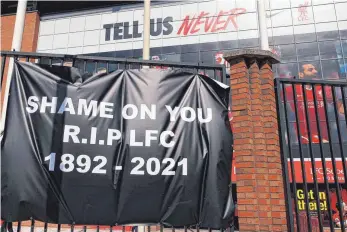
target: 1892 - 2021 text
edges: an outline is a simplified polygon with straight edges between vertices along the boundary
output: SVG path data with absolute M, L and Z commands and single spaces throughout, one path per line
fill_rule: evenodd
M 91 158 L 90 156 L 83 154 L 79 155 L 76 157 L 71 154 L 65 154 L 61 155 L 60 160 L 57 160 L 57 156 L 56 153 L 52 153 L 44 158 L 45 164 L 48 164 L 48 170 L 52 172 L 56 171 L 56 162 L 60 162 L 59 165 L 59 171 L 67 173 L 75 171 L 82 174 L 88 173 L 97 174 L 106 174 L 107 172 L 106 165 L 108 161 L 105 156 L 98 155 Z M 157 157 L 152 157 L 146 160 L 141 157 L 134 157 L 131 159 L 132 167 L 129 175 L 160 175 L 167 176 L 179 174 L 185 176 L 188 174 L 187 165 L 187 158 L 183 158 L 177 161 L 172 158 L 164 158 L 161 162 Z M 119 171 L 123 170 L 123 166 L 114 166 L 114 171 Z M 182 167 L 178 173 L 176 170 L 178 167 Z

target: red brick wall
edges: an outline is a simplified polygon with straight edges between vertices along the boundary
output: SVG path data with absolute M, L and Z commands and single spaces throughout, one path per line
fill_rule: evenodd
M 39 21 L 39 16 L 37 12 L 26 13 L 25 22 L 25 26 L 23 34 L 22 51 L 31 52 L 35 52 L 37 47 L 37 43 L 39 27 L 40 19 Z M 1 16 L 1 50 L 10 50 L 11 48 L 14 29 L 16 15 Z
M 30 52 L 35 52 L 37 47 L 38 34 L 39 30 L 40 20 L 39 14 L 36 12 L 31 12 L 26 14 L 25 21 L 25 28 L 24 28 L 22 44 L 21 51 Z M 7 51 L 11 50 L 16 15 L 1 16 L 1 51 Z M 7 73 L 7 69 L 8 59 L 5 69 L 3 82 L 0 84 L 3 91 L 6 82 Z M 3 95 L 4 91 L 1 92 L 1 102 L 0 106 L 2 105 L 3 99 Z

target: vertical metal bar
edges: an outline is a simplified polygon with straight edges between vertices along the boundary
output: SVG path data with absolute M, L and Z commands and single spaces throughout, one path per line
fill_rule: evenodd
M 316 86 L 314 83 L 312 87 L 313 94 L 313 98 L 315 113 L 315 117 L 317 125 L 317 129 L 319 142 L 319 146 L 321 157 L 325 185 L 327 196 L 328 213 L 329 217 L 329 224 L 331 231 L 334 231 L 333 218 L 331 212 L 330 198 L 329 186 L 329 182 L 327 176 L 327 172 L 325 159 L 323 147 L 321 132 L 320 118 L 318 110 L 318 106 L 316 98 Z
M 8 232 L 13 232 L 13 222 L 9 222 L 7 228 Z
M 150 226 L 147 226 L 147 232 L 150 232 L 151 230 Z
M 285 100 L 283 105 L 281 95 L 281 82 L 277 79 L 274 80 L 275 88 L 276 99 L 277 117 L 280 139 L 281 157 L 282 167 L 284 186 L 285 199 L 287 215 L 287 229 L 290 231 L 294 231 L 294 227 L 293 210 L 291 202 L 291 197 L 289 177 L 288 168 L 288 153 L 286 148 L 285 131 L 286 126 L 285 122 L 281 119 L 286 117 L 287 116 L 283 114 L 282 108 L 285 108 Z M 234 230 L 234 226 L 233 225 L 230 229 L 231 232 L 235 231 Z M 290 147 L 290 142 L 289 144 L 288 144 Z
M 347 175 L 347 171 L 345 159 L 344 154 L 345 154 L 344 149 L 343 142 L 341 136 L 342 136 L 340 127 L 341 121 L 339 116 L 338 107 L 336 96 L 336 89 L 333 85 L 332 87 L 332 93 L 335 117 L 337 127 L 337 131 L 339 142 L 340 151 L 341 155 L 341 160 L 343 167 L 345 183 L 346 185 Z M 345 123 L 347 123 L 346 121 Z
M 30 59 L 28 55 L 26 58 L 26 62 L 29 62 Z
M 347 122 L 347 111 L 346 100 L 346 96 L 345 91 L 347 90 L 347 86 L 341 86 L 342 100 L 344 110 L 345 120 L 346 124 Z
M 47 232 L 48 225 L 47 221 L 44 225 L 44 232 Z M 73 231 L 72 230 L 72 232 L 73 232 Z
M 17 232 L 20 232 L 21 230 L 21 221 L 19 221 L 17 225 Z
M 38 64 L 42 63 L 41 62 L 41 58 L 40 57 L 36 60 L 38 60 Z
M 97 73 L 98 67 L 98 61 L 95 61 L 94 69 L 95 75 Z
M 50 56 L 49 61 L 49 66 L 52 67 L 52 58 Z
M 14 56 L 14 58 L 10 58 L 9 66 L 8 67 L 7 78 L 5 84 L 2 89 L 3 89 L 3 97 L 4 95 L 3 101 L 1 106 L 2 108 L 1 114 L 0 129 L 0 133 L 4 131 L 5 129 L 6 116 L 7 116 L 8 103 L 10 92 L 10 86 L 14 71 L 14 65 L 15 61 L 17 58 L 17 56 Z M 26 2 L 26 0 L 22 0 L 25 2 Z M 19 2 L 18 5 L 19 7 Z
M 61 228 L 61 224 L 58 224 L 57 231 L 58 232 L 60 232 Z
M 33 232 L 34 232 L 35 221 L 32 217 L 31 220 L 31 227 L 30 231 Z
M 112 229 L 112 225 L 110 225 L 110 232 L 112 232 L 113 228 Z
M 300 125 L 300 120 L 298 111 L 300 108 L 299 104 L 298 106 L 297 91 L 296 86 L 300 86 L 302 90 L 302 84 L 291 84 L 293 88 L 294 96 L 294 109 L 296 124 L 297 126 L 298 136 L 299 152 L 301 165 L 301 169 L 303 178 L 304 186 L 304 192 L 305 200 L 306 208 L 305 206 L 307 217 L 308 226 L 309 231 L 312 231 L 312 227 L 310 213 L 308 197 L 308 193 L 305 164 L 303 153 L 302 143 L 301 139 L 302 133 Z
M 4 55 L 2 56 L 1 69 L 1 80 L 0 85 L 2 85 L 4 74 L 5 67 L 6 63 L 6 57 L 7 59 L 6 55 Z
M 83 231 L 86 232 L 87 230 L 87 226 L 83 226 Z
M 226 83 L 227 78 L 226 77 L 226 68 L 224 64 L 222 68 L 222 73 L 221 82 L 227 85 L 228 85 L 230 84 Z
M 25 20 L 27 5 L 27 0 L 23 0 L 25 1 L 18 1 L 16 13 L 15 22 L 14 28 L 12 41 L 11 50 L 18 51 L 20 51 L 23 38 L 24 29 L 25 25 Z
M 61 59 L 60 66 L 63 66 L 64 62 L 64 59 Z
M 71 224 L 70 231 L 70 232 L 74 232 L 74 224 L 75 223 Z
M 76 59 L 74 57 L 72 60 L 72 67 L 76 66 L 75 65 Z
M 108 75 L 109 72 L 109 62 L 107 62 L 106 65 L 106 71 Z
M 339 213 L 341 225 L 341 230 L 344 231 L 345 231 L 345 227 L 344 220 L 342 212 L 342 202 L 341 198 L 342 199 L 340 191 L 340 187 L 338 183 L 338 180 L 335 156 L 334 153 L 332 145 L 333 144 L 332 141 L 331 130 L 329 122 L 329 117 L 327 107 L 328 106 L 327 97 L 325 91 L 325 85 L 322 85 L 322 94 L 324 102 L 324 104 L 323 105 L 326 117 L 326 121 L 328 132 L 329 143 L 329 147 L 332 158 L 332 163 L 334 175 L 334 181 L 336 186 L 337 192 L 338 201 L 339 205 Z
M 97 227 L 97 232 L 99 232 L 99 224 Z
M 83 62 L 83 72 L 85 73 L 86 72 L 86 68 L 87 62 L 85 59 Z
M 282 136 L 282 144 L 286 144 L 285 137 L 285 133 L 286 135 L 287 133 L 288 143 L 288 147 L 289 151 L 287 155 L 289 155 L 290 161 L 291 170 L 292 178 L 292 182 L 293 190 L 294 194 L 293 194 L 296 218 L 297 230 L 300 231 L 300 226 L 299 215 L 297 194 L 296 182 L 296 178 L 294 165 L 293 160 L 293 155 L 291 145 L 291 140 L 288 119 L 287 115 L 288 115 L 286 103 L 287 103 L 287 93 L 285 90 L 285 86 L 284 84 L 280 87 L 282 87 L 283 94 L 284 120 L 285 118 L 286 133 L 285 132 L 281 132 Z M 288 205 L 291 209 L 291 201 L 290 197 L 291 195 L 289 192 L 288 195 Z M 288 163 L 288 156 L 284 158 L 284 165 Z M 294 220 L 290 227 L 293 228 Z M 289 215 L 293 212 L 288 212 L 288 216 Z M 281 112 L 280 108 L 278 112 Z M 294 229 L 290 230 L 294 232 Z M 293 220 L 293 219 L 290 218 L 290 220 Z M 278 85 L 277 88 L 279 87 Z M 282 150 L 285 151 L 287 150 Z M 289 184 L 288 182 L 287 185 Z
M 187 226 L 184 226 L 184 232 L 187 232 Z
M 306 86 L 305 85 L 301 85 L 301 89 L 303 92 L 303 96 L 304 108 L 306 124 L 307 124 L 308 128 L 306 128 L 308 133 L 309 146 L 309 150 L 312 168 L 313 172 L 313 176 L 315 195 L 317 207 L 319 224 L 319 228 L 321 232 L 323 232 L 323 224 L 321 216 L 320 204 L 320 200 L 318 186 L 316 174 L 316 170 L 315 159 L 313 155 L 312 147 L 311 134 L 311 125 L 310 120 L 308 107 L 307 102 L 307 95 L 305 90 Z M 312 90 L 312 85 L 310 85 L 310 86 Z
M 142 56 L 144 60 L 148 60 L 150 57 L 150 17 L 151 5 L 150 0 L 145 0 L 144 3 L 144 9 L 143 28 L 143 52 Z

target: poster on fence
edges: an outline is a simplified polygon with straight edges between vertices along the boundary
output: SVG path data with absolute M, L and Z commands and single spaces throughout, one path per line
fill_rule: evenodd
M 341 219 L 345 220 L 345 225 L 347 222 L 347 190 L 345 186 L 345 180 L 342 160 L 335 160 L 336 173 L 334 171 L 332 160 L 325 160 L 325 168 L 324 170 L 322 161 L 319 159 L 312 161 L 307 159 L 302 162 L 305 168 L 302 168 L 301 159 L 297 159 L 292 162 L 288 161 L 289 181 L 290 179 L 292 194 L 292 199 L 294 218 L 296 221 L 296 209 L 298 212 L 298 216 L 300 223 L 303 227 L 307 227 L 308 220 L 307 215 L 307 209 L 309 212 L 312 229 L 319 231 L 319 222 L 318 215 L 320 215 L 323 226 L 328 227 L 330 226 L 330 220 L 335 228 L 341 228 Z M 336 184 L 339 185 L 340 190 L 342 217 L 340 218 L 340 213 L 338 207 L 338 197 Z M 304 174 L 303 172 L 305 172 L 307 191 L 305 191 Z M 294 190 L 294 183 L 293 178 L 294 176 L 296 188 Z M 314 179 L 314 173 L 316 178 L 317 188 Z M 316 167 L 313 170 L 313 161 Z M 329 210 L 331 214 L 331 219 L 329 215 Z M 295 171 L 293 176 L 292 170 Z M 335 181 L 335 173 L 337 178 Z M 325 183 L 325 179 L 329 187 Z
M 310 158 L 309 150 L 312 145 L 313 155 L 314 158 L 332 158 L 330 145 L 336 154 L 335 157 L 347 157 L 347 142 L 346 115 L 345 111 L 347 98 L 347 89 L 345 84 L 337 84 L 335 86 L 333 81 L 331 85 L 322 86 L 319 82 L 311 83 L 312 79 L 306 79 L 310 84 L 304 85 L 300 83 L 282 85 L 281 95 L 283 106 L 282 110 L 285 116 L 284 120 L 289 130 L 285 129 L 286 137 L 286 141 L 291 147 L 294 158 L 300 158 L 300 149 L 302 149 L 304 158 Z
M 307 209 L 309 212 L 311 223 L 312 228 L 319 230 L 318 226 L 319 222 L 318 216 L 320 210 L 320 216 L 324 227 L 330 227 L 330 220 L 332 221 L 333 227 L 337 228 L 341 228 L 341 220 L 339 211 L 338 196 L 336 187 L 332 186 L 326 191 L 326 187 L 323 183 L 318 185 L 317 194 L 314 185 L 310 184 L 307 185 L 307 192 L 305 192 L 304 184 L 296 184 L 296 192 L 294 195 L 294 191 L 292 188 L 292 202 L 294 218 L 295 222 L 299 218 L 300 224 L 302 228 L 307 228 L 308 223 L 307 219 Z M 346 226 L 347 220 L 347 189 L 340 185 L 341 206 L 342 218 Z M 298 212 L 298 218 L 296 215 L 296 209 Z M 332 219 L 329 214 L 330 210 Z M 295 197 L 297 202 L 295 202 L 294 196 Z M 290 186 L 293 188 L 293 185 Z
M 177 227 L 198 225 L 202 228 L 226 228 L 230 224 L 233 207 L 231 189 L 232 136 L 228 116 L 229 87 L 203 76 L 176 70 L 159 70 L 153 69 L 131 70 L 118 70 L 110 74 L 102 73 L 86 76 L 81 74 L 77 68 L 40 65 L 17 61 L 14 66 L 15 74 L 12 79 L 6 127 L 2 144 L 1 168 L 2 180 L 2 203 L 1 212 L 3 220 L 12 221 L 34 219 L 51 223 L 97 225 L 160 223 Z

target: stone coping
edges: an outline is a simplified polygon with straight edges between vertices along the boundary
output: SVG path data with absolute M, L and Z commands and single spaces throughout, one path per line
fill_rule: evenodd
M 226 61 L 231 62 L 238 59 L 243 58 L 248 60 L 253 59 L 262 60 L 270 62 L 272 64 L 280 63 L 280 59 L 278 55 L 275 54 L 268 50 L 256 49 L 250 49 L 244 48 L 246 49 L 240 49 L 232 51 L 225 52 L 224 51 L 223 56 Z

